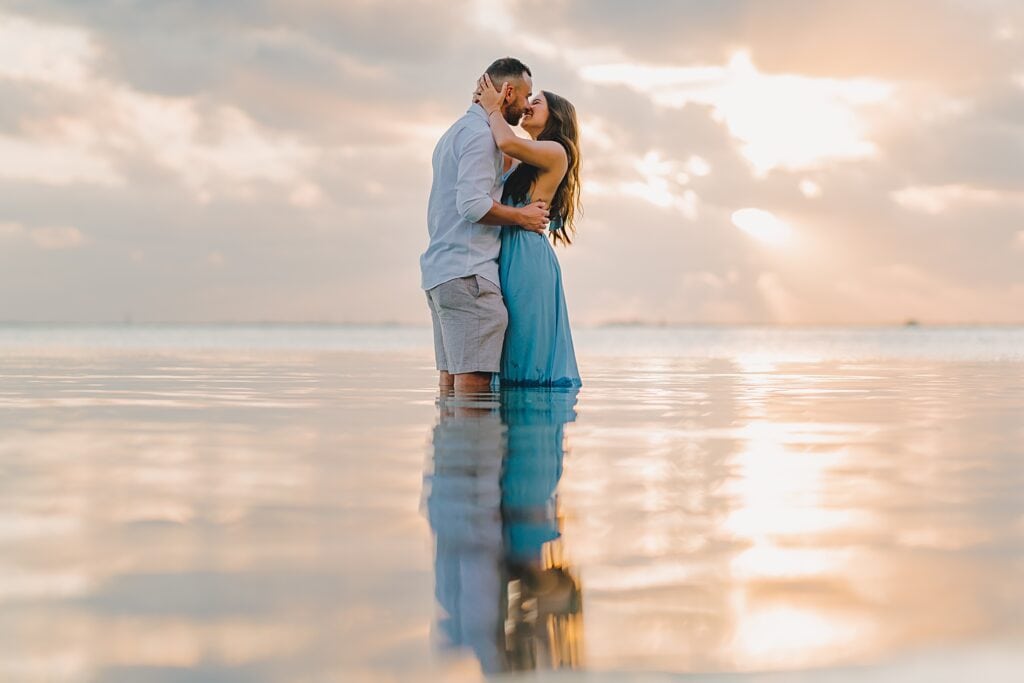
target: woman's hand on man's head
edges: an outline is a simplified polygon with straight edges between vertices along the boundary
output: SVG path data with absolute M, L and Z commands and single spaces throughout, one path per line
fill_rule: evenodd
M 500 90 L 495 87 L 489 76 L 486 73 L 477 80 L 477 88 L 474 94 L 474 102 L 479 104 L 484 108 L 488 115 L 496 111 L 500 111 L 501 107 L 512 87 L 509 82 L 504 82 Z

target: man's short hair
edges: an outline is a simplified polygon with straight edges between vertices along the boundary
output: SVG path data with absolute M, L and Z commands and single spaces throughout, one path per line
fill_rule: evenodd
M 528 67 L 518 59 L 511 57 L 505 57 L 495 61 L 487 68 L 486 72 L 496 87 L 500 89 L 502 82 L 521 78 L 524 72 L 532 78 L 532 73 Z

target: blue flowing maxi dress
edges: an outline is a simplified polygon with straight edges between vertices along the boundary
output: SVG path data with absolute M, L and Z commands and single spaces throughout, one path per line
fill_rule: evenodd
M 508 312 L 508 324 L 504 341 L 499 382 L 501 386 L 578 387 L 582 385 L 576 361 L 559 263 L 549 237 L 514 226 L 503 226 L 501 230 L 501 248 L 499 260 L 500 284 Z M 557 229 L 561 224 L 553 220 L 548 229 Z M 530 202 L 520 203 L 512 204 L 520 207 Z

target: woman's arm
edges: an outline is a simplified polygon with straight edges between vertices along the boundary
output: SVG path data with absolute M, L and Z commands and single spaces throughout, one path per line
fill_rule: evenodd
M 501 114 L 501 105 L 507 98 L 512 89 L 512 84 L 505 82 L 500 92 L 495 88 L 488 75 L 484 74 L 478 83 L 479 103 L 487 112 L 489 124 L 496 144 L 502 152 L 514 158 L 537 167 L 543 171 L 564 169 L 567 165 L 567 155 L 561 144 L 553 141 L 538 141 L 517 136 Z

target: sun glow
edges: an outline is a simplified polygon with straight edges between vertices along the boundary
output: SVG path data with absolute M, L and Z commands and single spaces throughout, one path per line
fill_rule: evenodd
M 790 226 L 770 212 L 765 210 L 754 208 L 745 208 L 735 211 L 732 215 L 732 223 L 745 233 L 760 242 L 770 246 L 781 246 L 791 241 L 793 232 Z
M 581 69 L 582 79 L 598 84 L 621 84 L 648 95 L 657 105 L 680 108 L 690 103 L 711 105 L 715 118 L 723 122 L 740 145 L 740 151 L 760 176 L 777 167 L 792 170 L 818 168 L 828 159 L 855 159 L 875 156 L 877 148 L 866 136 L 866 127 L 860 109 L 866 106 L 885 102 L 894 88 L 889 83 L 871 79 L 842 79 L 809 77 L 793 74 L 762 74 L 755 66 L 746 52 L 739 52 L 724 66 L 667 67 L 625 63 L 594 65 Z

